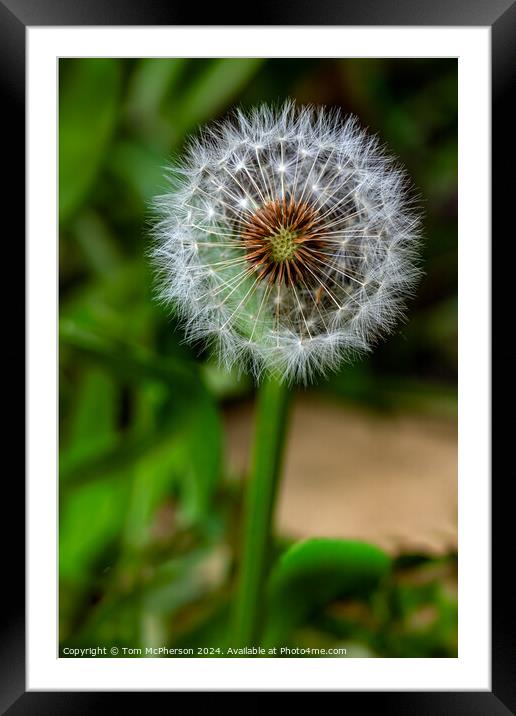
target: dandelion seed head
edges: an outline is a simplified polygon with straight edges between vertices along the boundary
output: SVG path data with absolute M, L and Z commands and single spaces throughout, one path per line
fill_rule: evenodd
M 391 331 L 403 314 L 403 300 L 412 290 L 419 276 L 418 259 L 420 220 L 411 200 L 406 174 L 356 119 L 325 108 L 300 107 L 289 101 L 277 109 L 262 105 L 247 113 L 237 109 L 227 120 L 207 127 L 191 141 L 179 163 L 170 169 L 174 189 L 154 201 L 158 218 L 154 230 L 153 258 L 157 268 L 160 300 L 177 308 L 184 322 L 188 338 L 213 342 L 222 365 L 252 371 L 257 378 L 271 370 L 286 380 L 307 382 L 370 349 L 381 335 Z

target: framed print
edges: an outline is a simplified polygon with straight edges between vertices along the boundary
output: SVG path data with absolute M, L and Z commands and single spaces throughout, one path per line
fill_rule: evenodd
M 10 1 L 0 6 L 9 175 L 9 215 L 26 215 L 27 355 L 26 485 L 12 474 L 12 526 L 6 532 L 8 607 L 2 616 L 2 707 L 8 714 L 107 711 L 123 696 L 168 700 L 176 692 L 342 692 L 347 700 L 367 699 L 388 713 L 510 714 L 516 708 L 507 581 L 509 521 L 491 515 L 509 503 L 504 482 L 490 476 L 491 224 L 496 234 L 509 200 L 507 183 L 490 184 L 505 157 L 510 130 L 507 106 L 516 15 L 512 4 L 375 4 L 367 9 L 297 4 L 294 23 L 287 3 L 274 10 L 264 5 L 260 24 L 246 18 L 228 23 L 208 9 L 202 25 L 190 23 L 190 11 L 132 4 L 29 3 Z M 26 124 L 26 206 L 21 205 L 23 120 Z

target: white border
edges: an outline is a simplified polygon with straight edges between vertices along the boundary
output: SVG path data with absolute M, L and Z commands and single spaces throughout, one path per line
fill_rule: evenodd
M 27 690 L 202 690 L 272 689 L 407 690 L 490 690 L 490 554 L 489 403 L 489 329 L 490 153 L 490 28 L 366 28 L 188 27 L 124 28 L 102 27 L 98 28 L 28 28 L 28 414 L 28 585 Z M 459 555 L 459 657 L 455 659 L 131 659 L 57 658 L 56 565 L 57 384 L 56 371 L 57 321 L 57 174 L 56 157 L 57 57 L 66 56 L 300 56 L 300 48 L 304 56 L 459 57 Z

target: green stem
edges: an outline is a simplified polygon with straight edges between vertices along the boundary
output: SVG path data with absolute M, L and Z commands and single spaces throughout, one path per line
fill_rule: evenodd
M 270 559 L 270 549 L 271 527 L 285 440 L 290 390 L 272 377 L 265 380 L 259 391 L 257 410 L 255 439 L 252 469 L 248 488 L 245 515 L 241 569 L 235 604 L 232 645 L 238 648 L 257 645 L 260 635 L 262 620 L 262 608 L 264 601 L 264 583 Z

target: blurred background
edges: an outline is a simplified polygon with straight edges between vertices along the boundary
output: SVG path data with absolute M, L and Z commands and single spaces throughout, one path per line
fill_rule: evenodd
M 222 372 L 207 354 L 197 354 L 184 345 L 180 326 L 152 300 L 152 272 L 144 252 L 149 248 L 150 198 L 166 190 L 163 167 L 201 123 L 223 116 L 233 106 L 294 98 L 298 101 L 334 105 L 353 113 L 399 156 L 414 180 L 425 216 L 424 276 L 405 323 L 369 357 L 308 388 L 296 390 L 283 482 L 276 517 L 277 555 L 297 540 L 314 536 L 365 540 L 384 549 L 394 560 L 389 577 L 367 594 L 335 594 L 323 604 L 308 601 L 303 613 L 282 635 L 282 644 L 317 647 L 346 646 L 348 657 L 445 657 L 457 654 L 456 550 L 457 546 L 456 442 L 457 366 L 457 62 L 445 59 L 68 59 L 60 61 L 60 493 L 60 646 L 219 646 L 226 640 L 240 547 L 239 530 L 252 430 L 254 387 L 250 380 Z

